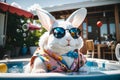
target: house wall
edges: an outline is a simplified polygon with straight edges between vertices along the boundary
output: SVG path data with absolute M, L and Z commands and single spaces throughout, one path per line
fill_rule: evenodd
M 0 46 L 3 46 L 4 42 L 3 40 L 4 36 L 4 25 L 5 15 L 1 13 L 0 14 Z

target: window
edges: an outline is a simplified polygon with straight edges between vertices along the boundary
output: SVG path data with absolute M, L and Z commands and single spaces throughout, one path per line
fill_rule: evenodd
M 115 37 L 116 33 L 115 28 L 115 24 L 114 23 L 110 23 L 110 34 L 112 34 L 114 39 L 116 39 L 116 35 Z
M 100 35 L 101 41 L 105 41 L 106 39 L 107 33 L 108 35 L 107 24 L 103 24 L 100 29 L 101 33 Z
M 83 38 L 87 38 L 87 26 L 85 22 L 83 24 Z

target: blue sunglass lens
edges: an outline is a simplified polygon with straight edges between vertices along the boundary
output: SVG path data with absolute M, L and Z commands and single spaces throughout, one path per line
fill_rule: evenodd
M 65 36 L 65 30 L 64 29 L 60 27 L 57 27 L 53 29 L 53 33 L 56 38 L 61 38 Z
M 76 28 L 71 28 L 69 31 L 72 37 L 75 39 L 79 38 L 81 32 L 80 29 Z

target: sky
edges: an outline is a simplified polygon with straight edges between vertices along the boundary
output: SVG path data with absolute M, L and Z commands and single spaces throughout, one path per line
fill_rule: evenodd
M 32 6 L 36 4 L 40 6 L 39 7 L 43 8 L 51 6 L 59 5 L 64 4 L 73 3 L 78 2 L 85 1 L 87 0 L 6 0 L 6 2 L 10 4 L 15 3 L 20 7 L 23 9 L 27 10 Z

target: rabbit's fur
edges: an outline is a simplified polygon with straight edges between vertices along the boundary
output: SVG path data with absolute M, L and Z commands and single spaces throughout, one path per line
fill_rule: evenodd
M 72 38 L 72 37 L 69 32 L 70 31 L 66 31 L 66 32 L 65 36 L 59 39 L 55 38 L 53 34 L 50 34 L 50 30 L 53 28 L 58 27 L 63 27 L 65 29 L 69 29 L 74 27 L 78 28 L 81 25 L 85 18 L 87 13 L 87 10 L 84 8 L 82 8 L 78 10 L 73 13 L 72 14 L 66 21 L 62 22 L 58 22 L 51 14 L 44 10 L 38 9 L 37 8 L 37 13 L 40 20 L 43 26 L 48 32 L 45 32 L 40 38 L 39 42 L 40 50 L 49 50 L 57 54 L 62 56 L 65 61 L 66 61 L 67 65 L 70 67 L 72 63 L 75 60 L 72 58 L 67 56 L 63 56 L 62 55 L 70 51 L 74 51 L 76 49 L 80 50 L 83 46 L 83 38 L 82 40 L 81 36 L 77 39 Z M 25 71 L 26 72 L 38 73 L 41 72 L 46 72 L 46 70 L 47 70 L 45 65 L 40 58 L 36 58 L 34 61 L 34 65 L 32 69 L 30 67 L 30 63 L 26 66 Z M 34 53 L 33 57 L 35 55 Z

